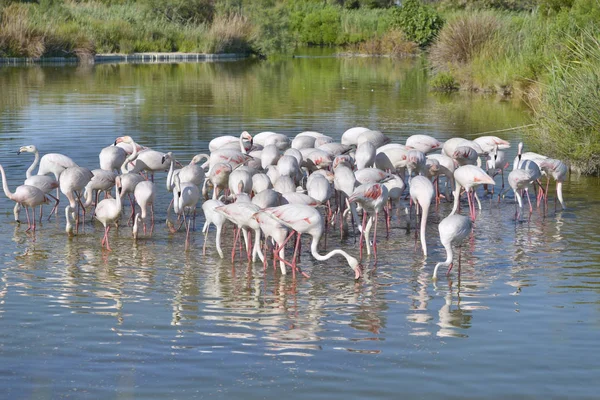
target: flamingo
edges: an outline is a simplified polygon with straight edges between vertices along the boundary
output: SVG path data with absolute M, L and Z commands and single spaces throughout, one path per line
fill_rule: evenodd
M 114 170 L 118 171 L 124 162 L 128 155 L 124 149 L 113 144 L 102 149 L 99 156 L 100 169 L 108 171 L 112 171 Z
M 410 187 L 410 196 L 412 201 L 416 203 L 417 208 L 421 205 L 422 211 L 420 229 L 420 238 L 423 252 L 425 259 L 427 256 L 426 231 L 426 226 L 428 215 L 430 205 L 434 197 L 434 189 L 433 185 L 429 179 L 423 176 L 417 176 L 412 179 Z
M 418 150 L 426 154 L 436 150 L 441 147 L 442 144 L 436 139 L 428 135 L 420 134 L 416 134 L 407 138 L 405 144 L 407 148 L 412 149 Z
M 2 183 L 4 192 L 7 198 L 20 204 L 25 207 L 28 221 L 28 227 L 27 231 L 32 230 L 35 232 L 36 228 L 36 224 L 35 207 L 42 205 L 48 201 L 43 191 L 33 186 L 25 185 L 21 185 L 16 188 L 14 194 L 9 190 L 4 169 L 0 164 L 0 172 L 2 176 Z M 33 212 L 33 222 L 31 222 L 27 208 L 31 208 Z
M 475 221 L 475 208 L 473 200 L 471 198 L 471 192 L 473 188 L 473 196 L 477 200 L 480 211 L 481 209 L 481 204 L 474 190 L 475 187 L 482 184 L 489 184 L 494 185 L 495 183 L 493 179 L 479 167 L 472 165 L 465 165 L 458 168 L 454 171 L 454 177 L 456 184 L 456 188 L 454 194 L 454 203 L 451 215 L 455 214 L 458 210 L 461 188 L 464 187 L 467 193 L 467 197 L 471 218 Z
M 562 185 L 566 177 L 568 170 L 567 166 L 561 161 L 556 159 L 546 159 L 540 162 L 540 167 L 547 175 L 546 193 L 547 193 L 550 174 L 556 182 L 556 189 L 557 197 L 561 205 L 562 209 L 567 209 L 563 199 L 562 189 Z M 556 197 L 555 199 L 555 206 L 556 204 Z
M 504 151 L 499 150 L 499 146 L 495 145 L 489 153 L 489 158 L 486 163 L 487 173 L 493 178 L 499 173 L 501 174 L 501 178 L 502 182 L 501 193 L 504 189 L 505 184 L 504 181 L 504 170 L 508 163 L 506 163 L 506 159 Z M 500 195 L 498 198 L 500 199 Z
M 388 198 L 388 194 L 387 187 L 379 183 L 366 183 L 357 187 L 348 199 L 349 203 L 357 202 L 363 207 L 363 216 L 360 240 L 360 259 L 362 259 L 363 236 L 367 245 L 367 253 L 370 254 L 370 250 L 369 237 L 371 224 L 374 220 L 374 232 L 373 243 L 375 262 L 377 262 L 377 223 L 379 212 L 383 210 Z M 367 215 L 369 215 L 369 222 L 367 226 Z M 370 214 L 375 214 L 372 217 Z
M 226 205 L 219 200 L 210 199 L 203 202 L 202 206 L 203 212 L 205 216 L 205 223 L 202 230 L 205 236 L 204 240 L 203 251 L 203 255 L 207 254 L 206 253 L 206 246 L 209 228 L 211 224 L 215 225 L 216 229 L 216 247 L 220 258 L 224 258 L 223 252 L 221 248 L 221 234 L 223 226 L 227 219 L 222 214 L 215 211 L 216 208 Z
M 240 231 L 243 233 L 245 245 L 248 255 L 248 261 L 256 261 L 256 255 L 258 255 L 261 261 L 265 259 L 260 249 L 260 228 L 258 222 L 251 217 L 261 209 L 258 206 L 252 203 L 244 202 L 236 202 L 215 208 L 215 211 L 219 213 L 236 225 L 238 229 L 234 237 L 234 241 L 232 251 L 232 264 L 234 261 L 235 250 Z M 248 229 L 252 229 L 255 234 L 254 247 L 250 256 L 248 236 Z
M 371 142 L 376 148 L 378 148 L 388 143 L 392 140 L 381 132 L 373 130 L 362 132 L 359 136 L 356 144 L 359 145 L 367 141 Z
M 230 148 L 238 148 L 241 152 L 246 153 L 252 147 L 253 141 L 252 135 L 250 135 L 247 131 L 243 131 L 240 135 L 239 138 L 234 136 L 222 136 L 212 139 L 209 143 L 209 151 L 212 152 L 225 147 Z
M 436 181 L 436 189 L 438 192 L 438 198 L 439 196 L 439 189 L 437 189 L 439 186 L 439 176 L 446 176 L 445 188 L 446 186 L 445 195 L 446 199 L 449 200 L 450 199 L 449 192 L 449 187 L 455 187 L 454 178 L 454 170 L 456 169 L 456 165 L 453 159 L 449 157 L 444 154 L 429 154 L 426 159 L 436 160 L 439 164 L 439 171 L 437 175 Z
M 311 253 L 316 260 L 325 261 L 338 254 L 343 256 L 354 273 L 354 279 L 359 279 L 361 275 L 360 265 L 357 259 L 340 249 L 335 249 L 324 255 L 318 254 L 318 244 L 324 229 L 324 221 L 319 211 L 313 207 L 305 205 L 285 205 L 264 209 L 263 212 L 275 219 L 282 224 L 297 233 L 295 252 L 292 267 L 295 272 L 296 255 L 300 244 L 301 235 L 306 233 L 312 236 L 311 247 Z M 292 235 L 288 235 L 287 241 Z
M 340 155 L 349 152 L 352 148 L 351 146 L 344 144 L 332 142 L 328 142 L 330 143 L 324 143 L 315 148 L 324 151 L 334 156 Z
M 342 134 L 341 138 L 341 142 L 342 144 L 353 145 L 358 145 L 358 139 L 361 134 L 370 130 L 369 128 L 361 127 L 354 127 L 347 130 Z
M 476 151 L 472 147 L 464 145 L 459 145 L 461 146 L 457 146 L 451 156 L 455 160 L 459 166 L 468 165 L 477 165 L 479 161 L 480 163 L 479 156 Z
M 284 151 L 290 147 L 290 140 L 286 135 L 277 133 L 272 133 L 274 134 L 268 135 L 264 141 L 264 147 L 265 147 L 272 144 L 276 145 L 277 147 L 280 151 Z
M 84 193 L 85 201 L 83 205 L 85 207 L 89 207 L 93 202 L 93 192 L 96 191 L 96 198 L 95 204 L 98 204 L 98 199 L 100 191 L 108 192 L 114 187 L 117 174 L 111 170 L 95 169 L 91 171 L 93 175 L 92 179 L 88 182 L 84 189 Z
M 439 267 L 448 267 L 447 275 L 449 274 L 453 264 L 453 258 L 454 256 L 452 248 L 453 245 L 460 245 L 470 234 L 472 230 L 472 223 L 470 218 L 462 215 L 454 214 L 443 219 L 438 226 L 441 242 L 446 251 L 446 261 L 437 263 L 434 270 L 432 278 L 437 280 L 437 271 Z
M 181 227 L 181 224 L 186 223 L 186 239 L 185 248 L 187 251 L 189 244 L 189 235 L 191 226 L 191 222 L 186 219 L 186 211 L 190 214 L 192 214 L 195 220 L 195 210 L 200 197 L 200 191 L 198 187 L 192 183 L 188 182 L 180 182 L 179 176 L 175 176 L 174 180 L 173 195 L 174 212 L 180 216 L 183 216 L 183 220 L 178 229 Z M 168 225 L 171 225 L 169 218 L 167 216 L 167 221 Z
M 17 153 L 18 155 L 24 152 L 34 153 L 34 160 L 26 172 L 26 180 L 24 181 L 24 185 L 34 186 L 41 190 L 46 195 L 55 200 L 55 204 L 50 213 L 49 218 L 57 210 L 59 202 L 60 201 L 58 196 L 56 197 L 50 194 L 51 191 L 55 189 L 58 191 L 59 184 L 55 178 L 45 175 L 32 175 L 33 172 L 40 162 L 40 157 L 37 148 L 33 145 L 26 146 L 22 146 Z M 14 211 L 15 215 L 15 219 L 18 223 L 18 216 L 20 208 L 20 204 L 16 202 Z M 40 221 L 42 217 L 42 208 L 40 208 Z
M 106 250 L 111 251 L 109 243 L 109 233 L 112 223 L 115 223 L 119 218 L 121 214 L 122 208 L 120 191 L 121 191 L 121 179 L 118 175 L 115 179 L 116 194 L 115 198 L 106 198 L 99 202 L 95 211 L 95 218 L 103 224 L 104 228 L 104 235 L 101 243 L 102 249 L 106 243 Z M 69 215 L 67 212 L 67 224 L 69 223 Z M 69 230 L 67 225 L 67 232 Z M 71 205 L 67 206 L 72 208 Z
M 374 144 L 368 141 L 360 144 L 357 148 L 355 156 L 356 162 L 356 168 L 361 169 L 370 167 L 374 167 L 376 152 L 376 148 Z
M 264 208 L 278 206 L 282 204 L 282 197 L 281 193 L 271 189 L 266 189 L 257 193 L 251 200 L 252 203 L 257 205 L 260 209 Z
M 146 149 L 137 153 L 137 157 L 135 159 L 134 167 L 127 172 L 136 173 L 144 171 L 147 172 L 150 176 L 151 181 L 154 181 L 154 173 L 161 171 L 167 171 L 169 168 L 169 164 L 168 160 L 164 157 L 165 153 L 150 149 Z
M 314 148 L 315 146 L 316 137 L 311 136 L 307 135 L 303 135 L 299 134 L 293 139 L 291 144 L 291 148 L 295 149 Z
M 496 146 L 497 149 L 504 150 L 510 148 L 510 142 L 495 136 L 483 136 L 476 138 L 472 141 L 479 145 L 485 153 L 491 153 Z
M 272 189 L 273 187 L 271 180 L 267 174 L 261 173 L 257 173 L 252 176 L 252 190 L 254 194 L 256 194 L 268 189 Z
M 147 209 L 150 205 L 151 219 L 151 226 L 150 233 L 151 235 L 154 227 L 154 204 L 156 195 L 156 191 L 155 184 L 150 181 L 143 181 L 138 183 L 135 187 L 134 192 L 134 196 L 136 203 L 140 206 L 141 212 L 140 217 L 140 221 L 143 225 L 143 230 L 145 236 L 146 234 Z M 134 228 L 137 237 L 137 224 Z
M 532 212 L 532 207 L 531 202 L 529 198 L 528 190 L 536 181 L 539 176 L 534 169 L 515 169 L 509 173 L 508 177 L 508 181 L 509 185 L 513 190 L 518 203 L 519 211 L 522 210 L 522 201 L 520 191 L 524 189 L 529 203 L 530 213 Z M 517 217 L 521 213 L 517 212 Z
M 425 171 L 426 167 L 426 158 L 425 153 L 418 150 L 409 150 L 407 154 L 406 163 L 406 167 L 408 170 L 408 179 L 410 184 L 412 177 L 413 172 L 418 175 Z
M 86 211 L 81 201 L 81 192 L 91 180 L 93 177 L 93 173 L 88 169 L 84 167 L 68 167 L 60 175 L 59 183 L 61 192 L 66 196 L 69 202 L 69 206 L 74 210 L 77 204 L 81 205 L 83 209 L 83 218 L 85 222 Z M 78 229 L 79 215 L 78 211 L 75 219 L 76 223 L 76 232 Z
M 271 145 L 265 146 L 262 151 L 260 156 L 261 162 L 261 166 L 263 170 L 267 169 L 267 166 L 272 165 L 276 165 L 281 156 L 280 150 L 278 149 L 276 145 L 272 144 Z
M 205 172 L 199 163 L 204 159 L 209 159 L 208 154 L 198 154 L 193 157 L 189 164 L 179 169 L 174 169 L 175 160 L 172 155 L 172 152 L 168 152 L 163 157 L 163 163 L 168 160 L 170 161 L 170 165 L 166 183 L 168 191 L 172 191 L 173 181 L 173 176 L 179 175 L 180 181 L 193 183 L 197 186 L 203 186 L 205 179 Z
M 261 231 L 264 235 L 265 241 L 270 237 L 277 244 L 277 248 L 273 248 L 274 258 L 274 267 L 276 260 L 275 254 L 277 254 L 279 259 L 281 274 L 286 275 L 287 273 L 285 261 L 285 240 L 288 235 L 288 231 L 287 227 L 275 219 L 269 216 L 267 212 L 259 211 L 251 217 L 256 220 L 260 227 Z M 266 268 L 266 256 L 263 262 Z
M 217 163 L 208 171 L 208 178 L 205 182 L 205 186 L 203 189 L 204 192 L 206 186 L 206 182 L 210 181 L 213 187 L 213 200 L 217 199 L 221 188 L 227 188 L 228 186 L 229 177 L 233 169 L 231 165 L 227 163 Z

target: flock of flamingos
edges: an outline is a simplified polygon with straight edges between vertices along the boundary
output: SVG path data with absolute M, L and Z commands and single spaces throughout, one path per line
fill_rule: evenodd
M 69 199 L 65 210 L 67 234 L 74 235 L 86 217 L 86 210 L 94 205 L 93 217 L 105 226 L 101 245 L 110 251 L 109 238 L 110 227 L 121 223 L 125 200 L 129 199 L 131 210 L 127 224 L 131 226 L 136 239 L 140 230 L 151 236 L 154 224 L 154 205 L 157 189 L 153 173 L 168 171 L 165 188 L 174 195 L 167 212 L 167 225 L 173 233 L 185 225 L 187 250 L 190 230 L 194 228 L 197 205 L 201 200 L 204 216 L 205 252 L 209 225 L 216 225 L 216 249 L 222 259 L 221 235 L 224 224 L 229 220 L 235 228 L 232 260 L 241 231 L 249 260 L 267 262 L 263 249 L 272 249 L 274 268 L 278 262 L 283 275 L 289 265 L 293 273 L 302 272 L 296 262 L 302 233 L 311 236 L 310 252 L 317 260 L 326 260 L 336 255 L 344 256 L 356 279 L 361 278 L 363 248 L 377 260 L 377 222 L 382 212 L 388 229 L 391 215 L 405 208 L 405 196 L 421 215 L 420 238 L 423 254 L 427 256 L 425 229 L 430 205 L 442 198 L 453 202 L 452 212 L 439 223 L 440 240 L 446 251 L 446 260 L 437 264 L 433 273 L 435 279 L 439 267 L 447 267 L 449 275 L 454 259 L 452 246 L 458 246 L 471 234 L 476 216 L 475 203 L 482 209 L 476 188 L 483 184 L 488 193 L 494 193 L 495 177 L 500 174 L 504 190 L 504 170 L 509 168 L 504 151 L 511 143 L 494 136 L 482 136 L 472 140 L 452 138 L 443 143 L 428 135 L 412 135 L 403 144 L 393 143 L 381 132 L 356 126 L 344 132 L 339 143 L 321 133 L 310 131 L 300 133 L 293 138 L 274 132 L 217 137 L 209 143 L 209 154 L 197 154 L 188 165 L 182 166 L 170 152 L 164 153 L 139 145 L 129 136 L 120 137 L 99 153 L 100 168 L 92 170 L 79 166 L 66 155 L 53 153 L 41 156 L 34 145 L 22 146 L 18 153 L 33 153 L 35 157 L 26 174 L 26 180 L 11 193 L 4 170 L 0 164 L 4 193 L 15 202 L 14 217 L 18 223 L 20 209 L 25 208 L 29 230 L 36 230 L 36 208 L 47 203 L 55 203 L 50 215 L 58 211 L 60 191 Z M 546 202 L 550 177 L 556 182 L 556 197 L 563 208 L 562 184 L 568 172 L 564 162 L 531 152 L 523 153 L 521 143 L 507 179 L 518 203 L 516 218 L 522 218 L 524 196 L 532 213 L 529 189 L 536 191 L 537 203 Z M 350 225 L 360 233 L 359 259 L 338 248 L 322 256 L 318 250 L 319 240 L 331 229 L 347 232 Z M 290 260 L 285 259 L 286 244 L 295 235 L 294 254 Z M 468 213 L 459 215 L 460 198 L 463 190 L 467 197 Z M 178 217 L 171 220 L 171 208 Z M 542 183 L 542 175 L 546 175 L 545 189 Z M 98 200 L 102 191 L 105 199 Z M 117 195 L 110 195 L 114 187 Z

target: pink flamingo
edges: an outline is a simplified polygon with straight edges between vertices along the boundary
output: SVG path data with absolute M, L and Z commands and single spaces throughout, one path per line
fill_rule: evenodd
M 437 280 L 437 271 L 439 267 L 448 267 L 447 276 L 450 272 L 453 265 L 453 258 L 454 256 L 452 248 L 453 245 L 460 245 L 468 237 L 472 230 L 472 223 L 470 218 L 462 215 L 454 214 L 443 219 L 438 226 L 441 242 L 446 251 L 446 261 L 437 263 L 434 270 L 432 278 Z
M 299 247 L 301 235 L 306 233 L 312 236 L 311 249 L 311 253 L 316 260 L 325 261 L 338 254 L 344 257 L 354 272 L 355 279 L 359 279 L 361 275 L 360 265 L 357 259 L 340 249 L 335 249 L 324 255 L 318 254 L 318 244 L 324 230 L 324 221 L 319 211 L 313 207 L 304 205 L 296 205 L 294 204 L 264 209 L 263 211 L 282 224 L 297 233 L 296 243 L 292 266 L 294 272 L 296 267 L 296 257 Z M 287 242 L 292 235 L 288 235 Z
M 367 253 L 370 254 L 370 249 L 369 238 L 371 225 L 374 220 L 374 231 L 373 244 L 375 263 L 377 262 L 377 222 L 379 214 L 387 203 L 388 193 L 387 187 L 379 183 L 367 183 L 357 187 L 348 199 L 350 203 L 355 202 L 359 203 L 363 209 L 363 216 L 360 240 L 360 259 L 362 260 L 363 237 L 367 246 Z M 367 225 L 367 215 L 369 215 L 369 222 Z
M 556 189 L 557 197 L 561 205 L 562 209 L 567 209 L 563 199 L 562 189 L 562 185 L 566 177 L 568 170 L 567 166 L 561 161 L 556 159 L 546 159 L 540 162 L 540 168 L 545 172 L 547 176 L 546 189 L 546 194 L 548 191 L 548 187 L 550 175 L 556 182 Z M 556 207 L 556 197 L 555 199 L 555 209 Z
M 465 165 L 458 168 L 454 171 L 454 177 L 456 184 L 456 188 L 454 194 L 454 203 L 451 215 L 455 214 L 458 210 L 459 205 L 460 193 L 461 188 L 464 187 L 467 194 L 467 198 L 471 217 L 474 222 L 475 219 L 475 209 L 474 200 L 470 197 L 474 197 L 478 204 L 479 209 L 481 210 L 481 204 L 474 190 L 475 187 L 482 184 L 489 184 L 494 185 L 495 183 L 493 179 L 479 167 L 472 165 Z
M 59 196 L 55 197 L 49 193 L 55 189 L 58 191 L 59 184 L 55 178 L 45 175 L 33 175 L 34 169 L 39 165 L 40 159 L 39 153 L 35 145 L 29 145 L 27 146 L 22 146 L 17 153 L 18 154 L 25 152 L 34 153 L 34 160 L 26 172 L 26 180 L 24 181 L 24 185 L 35 186 L 56 202 L 50 213 L 48 219 L 55 212 L 58 207 L 59 201 Z M 15 219 L 18 223 L 18 215 L 20 207 L 19 203 L 16 203 L 14 211 L 15 213 Z M 40 221 L 42 217 L 42 209 L 40 206 Z
M 412 179 L 410 186 L 410 196 L 412 201 L 416 203 L 417 209 L 420 206 L 422 210 L 420 229 L 420 237 L 423 253 L 426 259 L 427 255 L 426 234 L 426 226 L 428 215 L 430 205 L 434 197 L 434 189 L 433 185 L 429 179 L 423 176 L 417 176 Z
M 104 235 L 101 244 L 103 248 L 106 243 L 106 250 L 111 251 L 109 243 L 109 233 L 112 223 L 115 223 L 119 218 L 121 214 L 122 208 L 120 192 L 121 190 L 121 180 L 119 176 L 115 177 L 116 195 L 114 199 L 110 198 L 104 199 L 98 203 L 95 212 L 95 218 L 103 224 L 104 228 Z M 69 225 L 70 221 L 67 212 L 67 224 Z M 67 225 L 67 232 L 69 229 Z
M 34 186 L 24 185 L 19 186 L 16 188 L 14 193 L 10 192 L 7 182 L 5 172 L 2 166 L 0 164 L 0 172 L 2 176 L 2 184 L 5 195 L 11 200 L 24 206 L 26 211 L 28 223 L 28 227 L 27 231 L 32 230 L 35 232 L 36 224 L 35 207 L 39 206 L 47 202 L 47 199 L 43 191 Z M 33 222 L 31 222 L 28 211 L 28 208 L 32 208 L 33 214 Z
M 216 228 L 216 246 L 220 259 L 224 257 L 221 247 L 221 234 L 223 226 L 227 220 L 225 216 L 215 211 L 217 207 L 225 206 L 225 204 L 219 200 L 211 199 L 203 202 L 202 207 L 205 218 L 205 223 L 202 230 L 204 234 L 203 255 L 206 255 L 206 247 L 209 227 L 212 223 Z
M 428 135 L 416 134 L 408 137 L 405 143 L 406 147 L 412 149 L 418 150 L 426 154 L 436 150 L 442 146 L 442 143 L 436 139 Z

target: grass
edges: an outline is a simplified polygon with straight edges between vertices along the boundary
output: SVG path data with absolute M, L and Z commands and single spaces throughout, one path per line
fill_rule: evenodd
M 537 126 L 533 136 L 538 147 L 548 154 L 568 161 L 573 169 L 581 173 L 600 175 L 600 36 L 597 31 L 586 31 L 579 38 L 570 40 L 571 61 L 554 64 L 551 71 L 551 79 L 544 91 L 543 100 L 534 108 Z

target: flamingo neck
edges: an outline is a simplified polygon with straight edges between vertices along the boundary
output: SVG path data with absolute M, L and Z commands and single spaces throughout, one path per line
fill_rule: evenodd
M 328 253 L 324 255 L 318 254 L 318 245 L 321 235 L 322 234 L 317 234 L 312 236 L 311 249 L 311 253 L 315 259 L 321 261 L 325 261 L 338 254 L 344 257 L 351 268 L 356 272 L 354 267 L 351 265 L 358 262 L 354 258 L 344 251 L 340 249 L 335 249 Z
M 4 169 L 0 164 L 0 172 L 2 176 L 2 186 L 5 194 L 8 198 L 12 200 L 13 198 L 13 193 L 11 193 L 8 187 L 8 186 Z
M 420 238 L 422 246 L 422 248 L 425 258 L 427 255 L 426 232 L 426 227 L 429 209 L 429 203 L 422 205 L 422 211 L 420 229 Z
M 139 228 L 139 224 L 138 223 L 140 220 L 140 215 L 139 213 L 135 215 L 133 227 L 132 229 L 133 231 L 133 235 L 134 239 L 137 239 L 138 232 Z
M 448 267 L 452 264 L 453 260 L 453 252 L 451 242 L 447 243 L 443 243 L 443 245 L 446 251 L 446 260 L 443 262 L 437 263 L 434 270 L 433 274 L 433 278 L 437 278 L 437 272 L 439 267 Z
M 92 203 L 93 195 L 93 191 L 91 188 L 87 187 L 85 189 L 85 198 L 84 207 L 89 207 Z
M 132 139 L 131 143 L 133 147 L 133 151 L 132 151 L 131 155 L 129 155 L 121 166 L 121 173 L 124 174 L 129 172 L 127 168 L 127 165 L 131 162 L 137 158 L 138 153 L 137 149 L 137 145 Z
M 72 208 L 69 204 L 65 207 L 66 227 L 66 231 L 68 234 L 72 234 L 73 232 L 73 226 L 71 222 L 72 214 L 73 213 Z
M 562 186 L 562 182 L 560 181 L 559 180 L 556 184 L 556 190 L 557 196 L 562 207 L 564 210 L 566 207 L 563 199 Z
M 26 174 L 26 178 L 30 178 L 32 176 L 34 169 L 38 166 L 40 159 L 39 152 L 37 149 L 34 153 L 34 160 L 29 168 L 27 169 Z
M 166 182 L 167 191 L 172 191 L 173 187 L 173 180 L 174 164 L 174 160 L 175 159 L 171 158 L 170 168 L 169 169 Z

